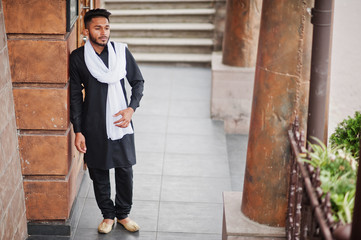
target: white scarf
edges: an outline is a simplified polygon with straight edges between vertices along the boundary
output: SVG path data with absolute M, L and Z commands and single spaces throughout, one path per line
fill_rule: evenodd
M 96 53 L 88 39 L 84 47 L 84 56 L 86 65 L 92 76 L 102 83 L 108 83 L 108 91 L 106 105 L 106 122 L 107 136 L 112 140 L 116 140 L 121 139 L 124 135 L 134 133 L 130 124 L 127 128 L 122 128 L 115 126 L 114 122 L 123 116 L 113 117 L 116 113 L 127 108 L 127 106 L 124 94 L 123 89 L 120 83 L 120 80 L 126 77 L 126 58 L 125 53 L 126 45 L 121 43 L 114 42 L 115 50 L 109 40 L 107 44 L 109 60 L 108 63 L 109 67 L 108 69 L 101 59 Z

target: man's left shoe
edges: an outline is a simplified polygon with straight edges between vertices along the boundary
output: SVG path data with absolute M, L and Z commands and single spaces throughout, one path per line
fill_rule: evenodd
M 121 220 L 117 219 L 117 222 L 123 226 L 124 228 L 130 232 L 135 232 L 139 231 L 140 228 L 138 224 L 132 220 L 128 219 L 130 220 L 125 223 L 122 223 Z
M 103 220 L 98 227 L 98 232 L 101 233 L 107 234 L 108 233 L 111 231 L 115 222 L 114 220 L 112 224 L 109 224 L 107 223 Z

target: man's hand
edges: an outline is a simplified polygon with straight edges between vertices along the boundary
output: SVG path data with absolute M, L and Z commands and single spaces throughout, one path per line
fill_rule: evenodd
M 113 116 L 116 117 L 120 115 L 122 116 L 122 118 L 114 122 L 115 125 L 122 128 L 125 128 L 129 126 L 132 116 L 134 112 L 133 108 L 129 107 L 128 108 L 120 111 Z
M 87 147 L 86 149 L 85 139 L 84 135 L 82 133 L 78 132 L 79 133 L 75 133 L 75 145 L 78 151 L 82 153 L 86 153 Z

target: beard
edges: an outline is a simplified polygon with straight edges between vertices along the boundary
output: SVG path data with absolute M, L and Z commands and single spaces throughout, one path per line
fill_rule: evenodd
M 98 39 L 96 39 L 89 31 L 89 40 L 93 43 L 99 46 L 105 47 L 107 44 L 109 40 L 109 36 L 106 42 L 105 43 L 102 41 Z

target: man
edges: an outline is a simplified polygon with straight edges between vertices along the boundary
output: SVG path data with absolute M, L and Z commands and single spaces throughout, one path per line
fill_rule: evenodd
M 96 200 L 104 218 L 97 229 L 101 233 L 107 233 L 111 231 L 116 219 L 128 231 L 134 232 L 139 230 L 139 226 L 128 217 L 132 204 L 133 178 L 132 165 L 136 164 L 133 128 L 131 121 L 134 112 L 138 106 L 143 94 L 144 79 L 134 59 L 125 44 L 109 42 L 110 32 L 109 19 L 110 13 L 104 9 L 95 9 L 87 12 L 84 17 L 85 28 L 84 33 L 88 38 L 86 44 L 72 52 L 70 58 L 70 99 L 71 119 L 75 134 L 75 145 L 78 151 L 84 154 L 84 160 L 87 164 L 90 177 L 93 183 Z M 116 195 L 114 204 L 110 197 L 109 169 L 115 168 Z M 126 77 L 132 89 L 129 106 L 124 85 L 124 78 Z M 85 88 L 84 97 L 82 92 Z

